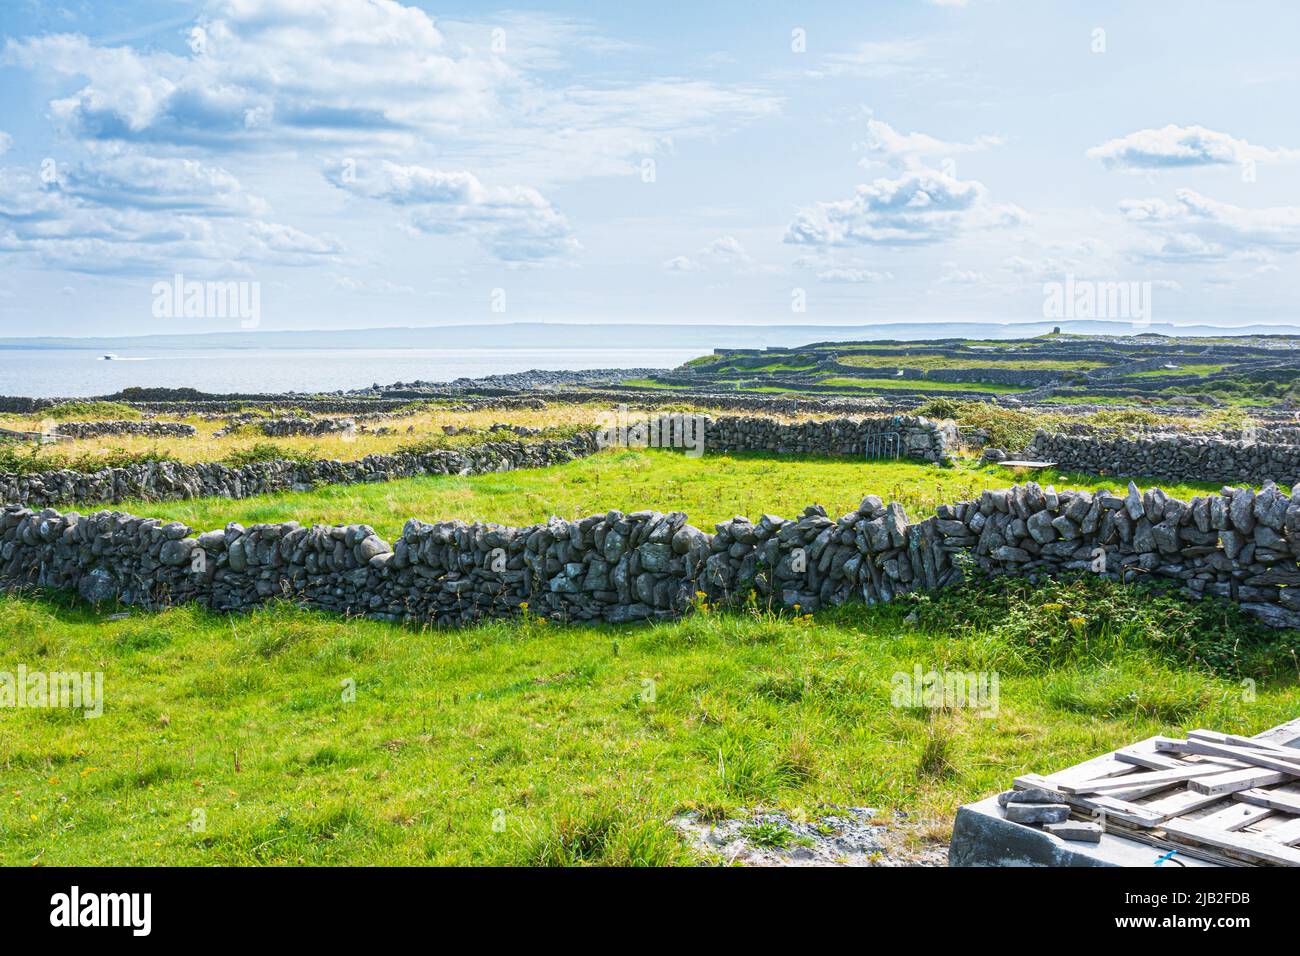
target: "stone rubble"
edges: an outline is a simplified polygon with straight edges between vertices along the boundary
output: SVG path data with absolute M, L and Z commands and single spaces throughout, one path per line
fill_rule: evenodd
M 905 814 L 896 814 L 893 820 L 882 820 L 871 807 L 821 807 L 818 817 L 773 809 L 741 811 L 738 815 L 714 822 L 705 821 L 693 810 L 671 820 L 672 826 L 704 855 L 726 863 L 753 866 L 946 866 L 946 846 L 936 844 L 911 849 L 906 846 L 905 835 L 914 825 Z M 756 834 L 759 827 L 785 836 L 784 846 L 766 845 Z

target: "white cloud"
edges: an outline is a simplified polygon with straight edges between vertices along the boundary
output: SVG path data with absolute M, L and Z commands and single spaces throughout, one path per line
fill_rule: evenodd
M 98 274 L 135 274 L 184 269 L 189 271 L 247 269 L 249 261 L 267 261 L 289 265 L 308 264 L 340 252 L 341 244 L 259 218 L 263 203 L 243 193 L 237 180 L 224 171 L 188 161 L 114 158 L 62 168 L 49 183 L 25 168 L 0 168 L 0 252 L 22 256 L 43 267 Z
M 313 236 L 286 224 L 260 221 L 254 221 L 249 224 L 249 233 L 252 249 L 244 251 L 243 255 L 261 261 L 271 261 L 288 265 L 305 265 L 317 260 L 335 256 L 342 251 L 342 244 L 331 236 Z
M 892 273 L 862 269 L 844 268 L 831 268 L 816 272 L 817 281 L 828 283 L 871 284 L 892 280 Z
M 859 185 L 852 198 L 831 202 L 819 202 L 800 210 L 786 231 L 785 242 L 818 246 L 841 246 L 858 244 L 911 245 L 937 242 L 950 238 L 971 225 L 997 226 L 1018 224 L 1026 219 L 1023 211 L 1011 205 L 994 206 L 988 202 L 986 187 L 976 181 L 960 181 L 936 170 L 909 170 L 896 179 L 880 178 L 868 185 Z
M 673 257 L 663 263 L 664 270 L 674 272 L 703 272 L 714 268 L 733 271 L 740 274 L 772 273 L 781 271 L 774 267 L 758 265 L 739 240 L 734 235 L 724 235 L 706 244 L 695 258 L 683 255 Z
M 514 262 L 532 261 L 571 254 L 580 248 L 562 215 L 534 188 L 523 186 L 486 186 L 472 172 L 440 170 L 416 165 L 401 165 L 385 161 L 335 164 L 326 169 L 326 179 L 348 192 L 409 210 L 409 223 L 414 229 L 427 234 L 470 234 L 499 259 Z
M 1086 154 L 1089 158 L 1100 160 L 1107 168 L 1126 170 L 1157 169 L 1223 165 L 1241 165 L 1249 161 L 1266 163 L 1300 160 L 1300 150 L 1255 146 L 1244 140 L 1200 126 L 1179 126 L 1171 124 L 1159 129 L 1143 129 L 1090 148 Z
M 694 138 L 715 138 L 754 121 L 779 114 L 782 100 L 755 86 L 724 86 L 700 80 L 659 79 L 604 88 L 571 87 L 555 90 L 532 89 L 517 110 L 502 112 L 497 126 L 489 130 L 469 130 L 471 141 L 458 153 L 454 146 L 450 153 L 469 162 L 486 160 L 499 170 L 552 182 L 586 177 L 639 175 L 643 161 L 676 153 L 681 142 Z
M 705 253 L 724 262 L 736 264 L 747 264 L 753 261 L 742 245 L 734 236 L 727 235 L 715 240 L 706 247 Z
M 406 209 L 405 222 L 414 232 L 470 234 L 495 260 L 528 262 L 570 255 L 580 248 L 563 214 L 538 190 L 580 178 L 638 174 L 643 161 L 672 154 L 689 138 L 711 139 L 780 110 L 782 100 L 764 88 L 686 78 L 645 78 L 611 69 L 598 84 L 560 72 L 573 56 L 610 55 L 635 49 L 570 18 L 507 12 L 485 21 L 440 23 L 416 6 L 385 0 L 211 0 L 194 22 L 182 53 L 102 44 L 79 34 L 48 33 L 6 40 L 0 62 L 25 68 L 61 91 L 46 111 L 61 132 L 94 158 L 90 165 L 71 167 L 59 177 L 67 213 L 86 205 L 173 213 L 187 218 L 173 227 L 193 243 L 218 242 L 223 253 L 250 257 L 263 250 L 276 261 L 308 262 L 320 254 L 308 240 L 271 237 L 253 222 L 270 222 L 268 205 L 243 190 L 226 165 L 258 183 L 292 181 L 291 195 L 307 208 L 319 197 L 305 197 L 307 171 L 317 169 L 320 147 L 389 178 L 377 185 L 335 183 L 359 195 Z M 150 260 L 157 249 L 127 250 L 132 241 L 119 229 L 112 248 L 128 259 Z M 13 247 L 25 241 L 11 229 L 1 238 Z M 214 226 L 212 217 L 242 221 Z
M 975 270 L 962 270 L 949 263 L 945 265 L 945 270 L 938 280 L 941 284 L 964 285 L 983 285 L 988 283 L 988 278 L 983 272 Z
M 358 278 L 348 275 L 339 275 L 332 277 L 335 288 L 342 292 L 352 294 L 356 293 L 388 295 L 415 295 L 415 289 L 411 286 L 403 284 L 398 284 L 383 278 L 374 278 L 370 279 Z
M 491 116 L 500 90 L 512 80 L 512 70 L 492 54 L 450 50 L 431 18 L 420 9 L 385 0 L 317 0 L 216 0 L 190 33 L 190 55 L 139 53 L 128 47 L 100 47 L 81 35 L 55 34 L 7 42 L 6 59 L 24 67 L 88 79 L 86 86 L 50 104 L 56 117 L 78 134 L 91 138 L 144 142 L 209 143 L 261 137 L 272 131 L 285 135 L 331 139 L 350 131 L 386 132 L 442 127 Z
M 0 155 L 2 155 L 9 150 L 12 144 L 12 136 L 6 132 L 0 130 Z
M 856 147 L 867 154 L 862 161 L 862 165 L 867 166 L 882 162 L 908 167 L 931 165 L 937 160 L 965 153 L 978 151 L 1001 145 L 1004 141 L 1000 136 L 982 135 L 969 143 L 943 141 L 922 132 L 900 133 L 886 122 L 870 117 L 867 122 L 867 139 Z
M 202 212 L 213 215 L 262 214 L 268 207 L 264 201 L 245 192 L 238 179 L 225 169 L 188 159 L 170 158 L 163 159 L 134 155 L 121 155 L 58 167 L 59 187 L 68 194 L 105 206 L 179 211 Z
M 51 114 L 72 133 L 86 140 L 237 151 L 323 142 L 361 154 L 420 158 L 436 142 L 441 163 L 533 179 L 559 179 L 632 173 L 641 157 L 669 153 L 682 138 L 714 136 L 780 110 L 781 99 L 760 88 L 670 78 L 614 83 L 602 87 L 547 85 L 530 75 L 560 66 L 565 43 L 588 52 L 621 49 L 574 21 L 526 14 L 502 15 L 503 49 L 494 48 L 489 24 L 454 24 L 452 41 L 423 10 L 389 0 L 212 0 L 194 30 L 188 56 L 99 46 L 81 35 L 57 34 L 7 41 L 4 60 L 39 73 L 86 78 L 83 87 L 50 103 Z
M 930 58 L 931 48 L 928 41 L 911 38 L 901 38 L 890 40 L 861 42 L 848 51 L 828 54 L 822 58 L 818 67 L 806 73 L 812 78 L 839 78 L 843 77 L 877 79 L 890 77 L 926 75 L 934 73 L 934 69 L 925 65 Z
M 1300 250 L 1300 207 L 1270 207 L 1250 209 L 1210 199 L 1190 189 L 1181 189 L 1175 192 L 1176 201 L 1172 203 L 1156 198 L 1123 200 L 1119 207 L 1126 220 L 1153 233 L 1153 239 L 1138 253 L 1145 258 L 1195 262 Z

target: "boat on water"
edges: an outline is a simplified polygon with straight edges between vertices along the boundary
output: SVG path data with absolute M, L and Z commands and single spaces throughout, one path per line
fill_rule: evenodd
M 101 360 L 114 360 L 119 357 L 114 353 L 105 353 L 101 358 Z

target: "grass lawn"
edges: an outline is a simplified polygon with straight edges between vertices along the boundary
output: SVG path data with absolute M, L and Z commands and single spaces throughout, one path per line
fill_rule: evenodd
M 908 605 L 845 608 L 798 620 L 757 612 L 703 612 L 680 622 L 620 629 L 570 627 L 530 620 L 448 632 L 337 618 L 277 606 L 232 618 L 186 608 L 120 617 L 56 600 L 0 596 L 0 671 L 102 671 L 105 709 L 97 720 L 68 709 L 0 709 L 0 865 L 53 865 L 695 863 L 666 823 L 677 812 L 694 808 L 715 819 L 764 806 L 815 813 L 823 803 L 905 810 L 924 825 L 911 839 L 945 838 L 956 805 L 1007 786 L 1021 771 L 1047 772 L 1152 734 L 1203 726 L 1252 734 L 1294 716 L 1300 703 L 1293 670 L 1272 668 L 1250 699 L 1234 676 L 1217 676 L 1187 659 L 1195 640 L 1237 641 L 1212 611 L 1188 631 L 1176 610 L 1099 581 L 1095 586 L 1026 592 L 982 623 L 960 621 L 973 603 L 965 596 L 944 607 L 915 603 L 920 625 L 905 623 Z M 897 706 L 890 700 L 895 675 L 915 668 L 999 673 L 997 715 Z
M 1022 475 L 1005 468 L 964 463 L 949 468 L 909 461 L 868 461 L 852 458 L 709 454 L 693 460 L 678 452 L 658 450 L 607 451 L 555 467 L 465 477 L 449 476 L 424 477 L 372 484 L 324 486 L 308 492 L 288 492 L 237 500 L 219 497 L 181 501 L 130 501 L 108 507 L 141 515 L 183 521 L 199 531 L 220 528 L 231 520 L 245 524 L 297 520 L 304 524 L 370 523 L 388 541 L 394 540 L 409 517 L 430 521 L 458 518 L 520 526 L 546 520 L 551 514 L 571 519 L 616 508 L 628 512 L 652 506 L 662 511 L 683 510 L 695 526 L 711 531 L 714 524 L 740 513 L 755 519 L 766 513 L 795 518 L 809 504 L 822 504 L 833 518 L 849 512 L 870 492 L 903 504 L 912 518 L 925 517 L 938 504 L 976 497 L 985 488 L 1001 488 L 1029 479 L 1064 488 L 1125 488 L 1126 479 L 1105 479 L 1054 470 Z M 1186 500 L 1198 493 L 1218 490 L 1219 485 L 1160 482 L 1167 493 Z M 94 505 L 75 509 L 88 514 Z

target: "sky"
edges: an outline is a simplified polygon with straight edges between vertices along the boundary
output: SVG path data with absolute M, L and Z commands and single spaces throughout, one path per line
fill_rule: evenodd
M 1146 283 L 1150 319 L 1178 324 L 1296 323 L 1300 242 L 1299 5 L 1289 2 L 1045 2 L 1034 0 L 839 2 L 402 3 L 389 0 L 3 0 L 0 4 L 0 336 L 132 334 L 540 321 L 853 325 L 905 321 L 1040 322 L 1051 283 Z M 258 303 L 256 323 L 186 294 L 232 283 Z

